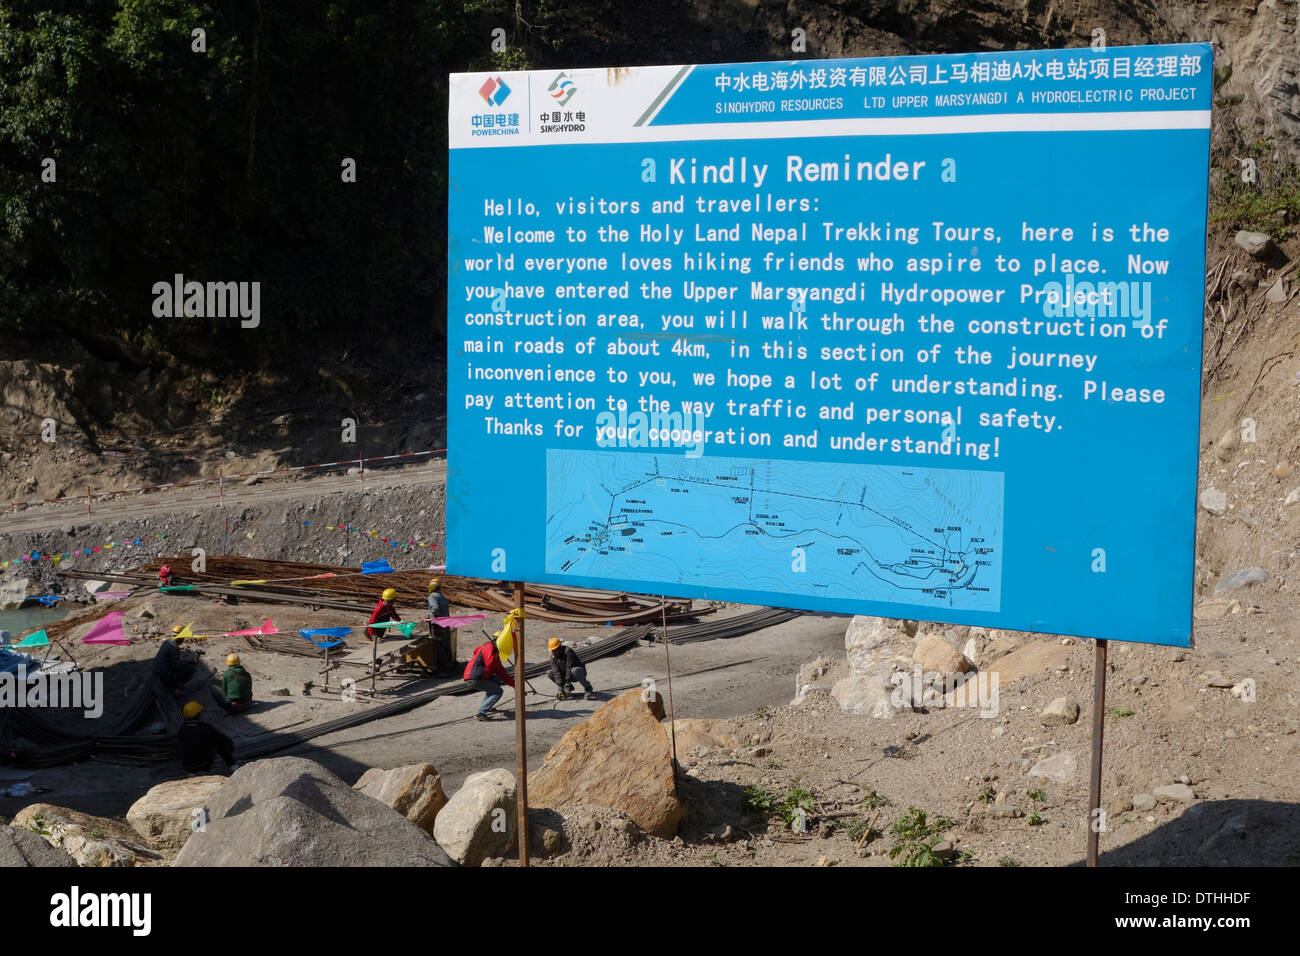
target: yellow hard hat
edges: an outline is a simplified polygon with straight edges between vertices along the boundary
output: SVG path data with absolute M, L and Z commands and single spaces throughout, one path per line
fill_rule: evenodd
M 179 634 L 183 630 L 183 626 L 178 624 L 178 625 L 173 626 L 172 631 L 173 634 Z
M 553 637 L 548 640 L 547 647 L 548 651 L 552 651 L 552 652 L 561 646 L 561 641 L 557 638 Z
M 227 666 L 235 666 L 240 665 L 241 661 L 237 654 L 231 653 L 226 659 Z
M 507 631 L 498 634 L 496 641 L 496 647 L 499 655 L 503 660 L 511 657 L 514 649 L 513 644 L 513 637 L 512 633 Z
M 184 705 L 183 711 L 183 715 L 187 720 L 198 716 L 204 708 L 196 701 L 190 701 Z
M 381 594 L 381 599 L 385 601 L 391 601 L 397 597 L 397 591 L 392 588 L 386 588 Z
M 438 578 L 434 578 L 429 581 L 428 586 L 428 590 L 431 592 L 436 590 L 439 588 L 440 582 Z

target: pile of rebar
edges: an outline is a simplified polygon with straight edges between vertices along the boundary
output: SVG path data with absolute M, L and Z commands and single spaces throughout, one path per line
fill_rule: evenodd
M 154 676 L 148 675 L 143 688 L 132 695 L 130 708 L 111 725 L 90 721 L 95 733 L 83 734 L 61 727 L 42 710 L 29 708 L 0 708 L 0 762 L 27 768 L 51 767 L 75 762 L 94 756 L 112 763 L 147 765 L 167 762 L 180 756 L 176 733 L 183 722 L 180 708 Z M 148 723 L 161 723 L 164 732 L 157 734 L 140 734 L 139 729 Z
M 413 614 L 424 612 L 429 570 L 408 570 L 366 575 L 354 568 L 229 556 L 207 558 L 204 572 L 190 571 L 190 557 L 178 556 L 164 561 L 153 561 L 126 572 L 106 573 L 70 569 L 59 572 L 62 577 L 104 580 L 141 587 L 157 587 L 157 569 L 166 562 L 178 570 L 178 583 L 195 586 L 198 594 L 246 597 L 252 600 L 369 613 L 382 590 L 391 587 L 399 592 L 395 604 L 400 614 L 404 608 Z M 524 599 L 527 618 L 546 622 L 634 624 L 697 617 L 715 610 L 712 604 L 698 606 L 688 599 L 668 599 L 632 593 L 527 584 Z M 504 613 L 516 607 L 513 587 L 509 582 L 433 574 L 441 580 L 443 593 L 456 605 Z M 236 585 L 234 581 L 258 582 Z
M 782 623 L 800 615 L 800 611 L 787 609 L 764 608 L 725 619 L 672 627 L 667 629 L 668 642 L 674 645 L 710 640 L 733 638 Z M 662 643 L 661 632 L 656 638 Z

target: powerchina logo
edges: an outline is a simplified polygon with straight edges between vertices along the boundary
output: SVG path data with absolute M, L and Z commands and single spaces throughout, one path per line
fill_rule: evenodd
M 494 78 L 490 76 L 479 90 L 480 95 L 489 107 L 501 107 L 512 91 L 500 76 Z
M 135 937 L 150 936 L 152 900 L 150 893 L 82 893 L 75 884 L 68 893 L 56 893 L 51 898 L 50 926 L 58 928 L 82 928 L 121 927 L 130 928 Z
M 519 113 L 472 113 L 471 120 L 471 136 L 481 136 L 520 135 Z M 488 77 L 478 91 L 480 97 L 490 107 L 502 107 L 512 91 L 501 77 Z

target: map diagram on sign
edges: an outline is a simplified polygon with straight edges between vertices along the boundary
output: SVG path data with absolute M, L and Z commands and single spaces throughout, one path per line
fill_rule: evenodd
M 827 598 L 869 600 L 982 611 L 999 611 L 1003 514 L 1003 476 L 1001 472 L 816 462 L 551 449 L 547 453 L 547 573 L 629 581 L 682 583 L 753 591 L 796 592 Z

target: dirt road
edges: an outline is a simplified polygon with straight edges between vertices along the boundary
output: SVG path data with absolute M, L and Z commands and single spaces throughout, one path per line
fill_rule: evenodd
M 0 535 L 51 531 L 70 524 L 104 523 L 161 515 L 180 510 L 191 512 L 222 508 L 231 509 L 296 500 L 309 496 L 327 496 L 333 494 L 375 492 L 432 483 L 441 486 L 446 480 L 446 463 L 444 458 L 434 458 L 420 464 L 369 470 L 363 475 L 334 474 L 308 478 L 294 477 L 275 478 L 248 485 L 233 481 L 223 483 L 220 489 L 212 482 L 186 487 L 174 487 L 145 493 L 135 492 L 108 500 L 96 499 L 88 507 L 85 498 L 0 513 Z
M 794 676 L 802 662 L 819 654 L 842 650 L 845 618 L 809 615 L 743 637 L 682 645 L 671 649 L 673 703 L 677 717 L 730 717 L 788 704 L 794 693 Z M 496 767 L 515 768 L 513 719 L 481 724 L 471 717 L 481 698 L 474 694 L 441 698 L 412 711 L 308 742 L 280 753 L 301 755 L 317 761 L 352 783 L 367 769 L 427 761 L 439 768 L 446 792 L 453 792 L 468 774 Z M 315 674 L 315 662 L 280 654 L 240 652 L 254 678 L 261 705 L 253 714 L 231 717 L 221 713 L 200 690 L 195 696 L 209 706 L 205 718 L 236 740 L 236 756 L 240 741 L 269 729 L 290 731 L 302 725 L 332 719 L 371 705 L 364 698 L 347 704 L 337 694 L 301 696 L 300 682 Z M 26 779 L 35 787 L 50 790 L 39 799 L 102 816 L 121 816 L 152 784 L 181 775 L 179 767 L 153 768 L 122 767 L 91 760 L 75 765 L 41 770 Z M 554 701 L 550 681 L 543 677 L 531 681 L 539 695 L 528 697 L 529 766 L 535 768 L 565 731 L 590 715 L 602 701 Z M 663 647 L 641 646 L 593 663 L 589 676 L 599 691 L 612 695 L 653 679 L 658 692 L 668 699 L 667 664 Z M 553 632 L 573 641 L 604 629 L 552 629 L 540 625 L 529 633 L 538 641 Z M 243 642 L 236 639 L 213 640 L 205 655 L 216 661 Z M 11 816 L 33 798 L 0 799 L 0 815 Z M 508 688 L 500 707 L 512 710 L 514 700 Z M 269 693 L 280 686 L 291 689 L 284 698 Z M 148 654 L 144 646 L 124 650 Z M 240 610 L 252 617 L 257 614 L 250 608 Z M 422 682 L 419 691 L 435 686 Z

